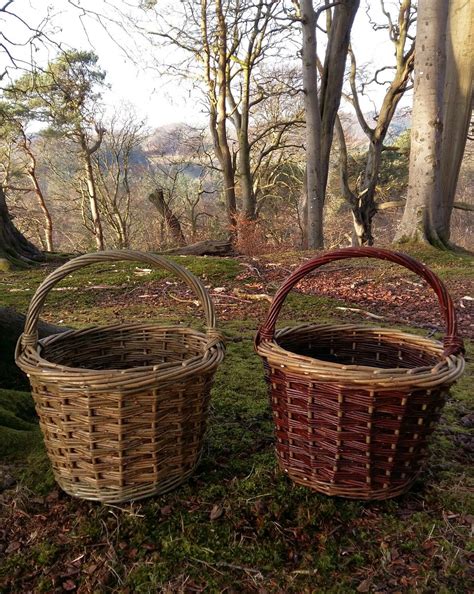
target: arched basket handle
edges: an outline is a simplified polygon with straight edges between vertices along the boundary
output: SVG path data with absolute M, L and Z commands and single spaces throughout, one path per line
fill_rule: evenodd
M 125 261 L 131 261 L 140 262 L 164 269 L 174 274 L 191 288 L 199 300 L 204 310 L 206 321 L 206 328 L 209 339 L 207 347 L 211 348 L 224 339 L 216 328 L 216 318 L 213 304 L 202 282 L 190 272 L 183 267 L 162 256 L 130 250 L 110 250 L 81 255 L 67 262 L 52 272 L 40 285 L 31 300 L 26 318 L 24 331 L 18 343 L 18 349 L 23 350 L 29 347 L 36 349 L 38 344 L 38 321 L 47 295 L 56 284 L 70 274 L 86 266 L 99 263 Z
M 446 332 L 443 343 L 445 356 L 457 355 L 465 352 L 462 339 L 458 336 L 456 314 L 453 302 L 443 282 L 430 270 L 423 264 L 405 254 L 388 250 L 369 247 L 361 247 L 359 248 L 348 248 L 337 250 L 316 256 L 295 270 L 281 286 L 275 295 L 266 319 L 257 334 L 255 342 L 257 347 L 262 341 L 273 341 L 276 322 L 285 299 L 293 287 L 306 275 L 316 269 L 331 262 L 351 258 L 373 258 L 390 261 L 405 267 L 425 279 L 437 295 L 441 311 L 444 317 L 446 325 Z

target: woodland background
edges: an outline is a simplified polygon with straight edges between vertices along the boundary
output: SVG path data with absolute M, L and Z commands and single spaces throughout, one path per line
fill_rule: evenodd
M 443 247 L 472 247 L 472 193 L 473 149 L 469 130 L 472 90 L 472 15 L 462 2 L 421 3 L 419 9 L 425 11 L 424 54 L 414 52 L 418 5 L 412 1 L 390 2 L 291 3 L 262 0 L 184 2 L 105 3 L 94 8 L 69 2 L 82 26 L 99 22 L 117 42 L 116 50 L 134 59 L 133 46 L 138 38 L 156 58 L 152 75 L 189 88 L 189 100 L 208 123 L 194 126 L 177 122 L 151 130 L 130 105 L 107 106 L 103 94 L 110 91 L 99 57 L 92 49 L 69 48 L 55 28 L 54 15 L 45 12 L 37 27 L 21 19 L 21 2 L 7 2 L 0 10 L 4 23 L 19 32 L 17 41 L 5 38 L 2 84 L 0 165 L 2 232 L 0 246 L 7 259 L 38 260 L 39 251 L 81 252 L 93 249 L 130 247 L 158 251 L 204 239 L 231 239 L 236 250 L 248 254 L 294 249 L 421 240 Z M 356 11 L 364 12 L 371 31 L 385 34 L 393 47 L 382 67 L 358 61 L 349 39 Z M 20 57 L 18 46 L 34 47 L 40 54 L 46 45 L 53 58 L 40 63 Z M 35 248 L 17 239 L 9 221 Z M 418 79 L 414 105 L 418 111 L 412 119 L 413 87 Z M 416 58 L 423 76 L 414 76 Z

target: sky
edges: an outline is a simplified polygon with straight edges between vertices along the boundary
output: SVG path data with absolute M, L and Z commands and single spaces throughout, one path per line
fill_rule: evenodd
M 171 62 L 177 57 L 166 48 L 151 47 L 137 35 L 126 36 L 120 29 L 109 24 L 104 29 L 95 19 L 82 16 L 80 8 L 72 6 L 67 0 L 52 0 L 48 3 L 43 0 L 14 0 L 9 9 L 29 24 L 35 26 L 42 21 L 48 10 L 52 16 L 53 30 L 48 26 L 52 38 L 78 49 L 92 49 L 99 55 L 99 64 L 107 73 L 107 81 L 111 88 L 104 95 L 107 111 L 112 112 L 126 103 L 152 128 L 179 122 L 205 126 L 206 118 L 198 99 L 198 94 L 190 92 L 190 88 L 176 79 L 161 76 L 157 69 L 151 66 L 154 58 L 162 63 Z M 365 11 L 367 4 L 373 16 L 381 21 L 379 2 L 362 0 L 352 33 L 352 42 L 359 65 L 367 65 L 364 69 L 368 74 L 375 67 L 379 67 L 393 61 L 393 48 L 386 31 L 374 31 L 368 21 Z M 19 20 L 7 15 L 0 15 L 0 29 L 16 40 L 26 38 L 26 28 Z M 73 0 L 76 4 L 85 8 L 100 11 L 114 20 L 116 14 L 107 0 Z M 37 61 L 44 64 L 54 56 L 54 51 L 41 49 L 34 55 Z M 383 93 L 383 87 L 378 87 L 370 94 L 375 103 L 380 103 Z M 15 48 L 15 56 L 28 57 L 28 48 Z M 365 98 L 362 102 L 364 111 L 372 111 L 372 103 Z M 136 57 L 134 61 L 128 58 L 122 48 L 129 48 Z M 157 0 L 172 6 L 180 0 Z M 123 0 L 123 4 L 136 5 L 139 0 Z M 397 2 L 387 1 L 387 6 L 396 6 Z M 0 57 L 1 62 L 6 61 L 3 53 Z M 294 58 L 298 59 L 295 47 Z M 109 0 L 116 3 L 120 0 Z

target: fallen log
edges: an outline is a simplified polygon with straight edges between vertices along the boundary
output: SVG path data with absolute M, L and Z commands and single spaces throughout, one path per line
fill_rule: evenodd
M 0 307 L 0 387 L 3 388 L 19 390 L 29 390 L 29 384 L 25 375 L 16 365 L 14 359 L 14 354 L 17 341 L 24 329 L 25 319 L 24 315 L 11 308 Z M 68 327 L 60 327 L 41 321 L 38 323 L 38 333 L 40 338 L 68 330 Z
M 213 256 L 230 256 L 235 255 L 231 242 L 227 240 L 205 240 L 181 247 L 168 250 L 163 253 L 174 255 L 187 255 L 202 256 L 206 255 Z

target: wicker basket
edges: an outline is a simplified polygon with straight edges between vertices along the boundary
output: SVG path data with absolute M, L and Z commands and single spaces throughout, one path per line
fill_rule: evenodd
M 216 329 L 213 305 L 203 284 L 188 271 L 171 261 L 160 256 L 131 251 L 110 251 L 84 255 L 70 261 L 50 274 L 39 287 L 30 304 L 23 334 L 17 345 L 16 362 L 29 377 L 43 435 L 56 479 L 62 489 L 73 496 L 110 503 L 138 499 L 173 489 L 191 475 L 199 461 L 206 424 L 210 389 L 215 371 L 224 356 L 224 342 Z M 145 322 L 67 331 L 38 341 L 37 323 L 46 296 L 56 283 L 71 273 L 87 265 L 122 260 L 140 261 L 173 272 L 190 286 L 204 307 L 207 324 L 207 334 L 185 327 L 159 326 Z
M 276 451 L 280 467 L 296 482 L 328 495 L 370 500 L 397 496 L 409 488 L 419 472 L 428 437 L 435 425 L 451 384 L 459 378 L 464 369 L 463 344 L 457 335 L 456 318 L 452 301 L 441 281 L 422 264 L 403 254 L 371 248 L 348 248 L 317 256 L 294 271 L 276 293 L 267 318 L 256 336 L 256 350 L 263 360 L 269 389 L 276 430 Z M 307 324 L 275 331 L 275 324 L 284 300 L 288 293 L 305 275 L 326 263 L 353 257 L 381 258 L 402 265 L 424 278 L 436 293 L 447 324 L 447 332 L 443 345 L 436 341 L 386 328 L 372 328 L 360 325 L 323 325 Z

